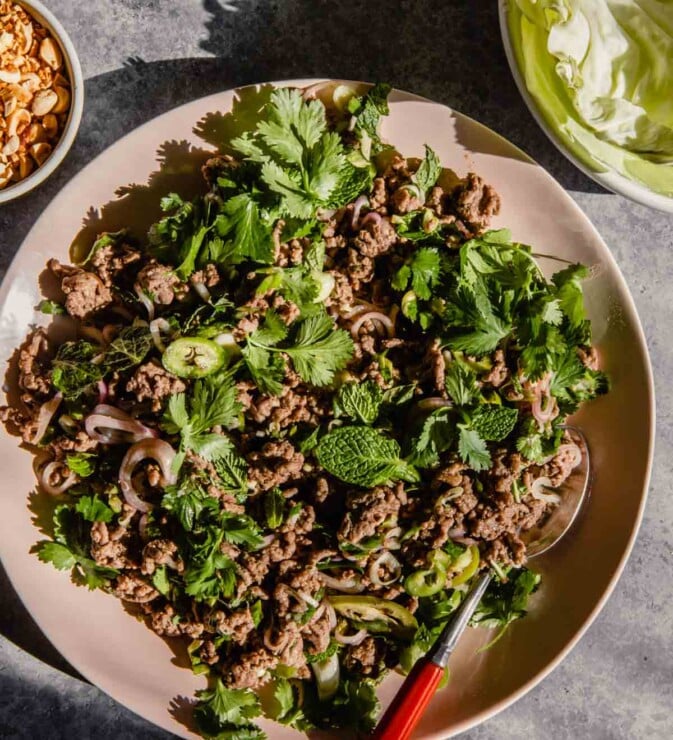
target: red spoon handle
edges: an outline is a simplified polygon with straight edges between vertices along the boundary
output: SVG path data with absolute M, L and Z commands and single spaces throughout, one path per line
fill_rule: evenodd
M 374 740 L 407 740 L 420 720 L 427 706 L 431 700 L 444 673 L 444 669 L 424 658 L 418 661 L 410 673 L 373 733 Z

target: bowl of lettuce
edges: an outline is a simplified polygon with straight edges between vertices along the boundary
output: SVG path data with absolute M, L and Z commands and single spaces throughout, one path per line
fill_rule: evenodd
M 673 2 L 657 0 L 500 0 L 500 23 L 504 46 L 515 81 L 531 113 L 552 141 L 577 167 L 606 188 L 647 206 L 673 213 Z

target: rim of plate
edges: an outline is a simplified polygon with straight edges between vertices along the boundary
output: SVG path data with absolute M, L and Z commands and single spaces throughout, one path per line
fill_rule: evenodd
M 649 402 L 650 423 L 645 474 L 640 502 L 625 549 L 602 595 L 579 629 L 554 658 L 519 688 L 491 706 L 460 722 L 448 731 L 432 732 L 424 736 L 424 740 L 440 740 L 457 735 L 481 724 L 512 705 L 548 676 L 567 656 L 580 640 L 598 615 L 611 595 L 625 567 L 641 525 L 649 488 L 654 450 L 655 422 L 655 394 L 652 368 L 644 332 L 632 296 L 622 272 L 607 245 L 588 217 L 555 178 L 527 154 L 504 137 L 472 118 L 446 105 L 398 88 L 393 88 L 392 92 L 399 93 L 409 100 L 427 102 L 450 110 L 507 145 L 528 163 L 535 165 L 558 190 L 558 197 L 566 200 L 567 206 L 574 211 L 601 245 L 603 260 L 609 263 L 632 315 L 636 338 L 645 361 L 645 380 Z M 132 130 L 114 142 L 84 167 L 54 198 L 96 169 L 97 163 L 107 152 L 141 131 L 152 128 L 157 119 L 187 108 L 198 101 L 206 102 L 212 100 L 213 104 L 224 94 L 258 87 L 262 85 L 303 87 L 331 82 L 358 85 L 371 85 L 367 82 L 332 78 L 295 78 L 283 80 L 264 81 L 225 90 L 193 100 L 164 112 Z M 118 699 L 92 677 L 96 670 L 83 667 L 79 660 L 63 655 L 70 664 L 91 683 L 119 703 L 145 719 L 141 708 Z M 0 287 L 0 307 L 5 303 L 10 283 L 18 269 L 18 255 L 29 241 L 37 222 L 26 236 L 13 258 Z M 58 651 L 57 641 L 52 638 L 52 629 L 40 619 L 33 617 L 43 633 Z M 160 724 L 152 720 L 146 720 L 173 733 L 180 732 L 171 722 Z M 9 581 L 23 602 L 23 590 L 12 578 L 12 574 L 8 572 Z M 186 734 L 179 733 L 184 737 L 194 737 Z
M 536 122 L 556 148 L 560 152 L 574 165 L 586 175 L 605 188 L 614 193 L 625 197 L 639 204 L 664 212 L 673 213 L 673 198 L 653 191 L 646 186 L 610 168 L 603 172 L 592 169 L 567 148 L 556 132 L 548 124 L 538 104 L 527 89 L 522 73 L 515 57 L 507 20 L 508 8 L 513 0 L 498 0 L 498 9 L 500 34 L 510 71 L 521 96 Z

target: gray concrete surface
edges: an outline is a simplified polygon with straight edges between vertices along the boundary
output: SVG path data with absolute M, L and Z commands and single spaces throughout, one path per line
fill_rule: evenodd
M 499 37 L 495 0 L 369 0 L 87 0 L 44 0 L 66 26 L 80 54 L 86 82 L 86 103 L 80 135 L 64 165 L 48 183 L 21 201 L 0 207 L 0 268 L 3 272 L 37 216 L 65 182 L 102 149 L 139 124 L 188 100 L 244 83 L 296 77 L 327 76 L 358 79 L 382 79 L 450 105 L 492 127 L 531 154 L 564 185 L 596 225 L 614 252 L 634 296 L 648 338 L 658 391 L 658 443 L 648 509 L 636 547 L 613 597 L 577 648 L 551 676 L 510 709 L 462 737 L 470 740 L 661 739 L 673 737 L 673 552 L 671 479 L 673 472 L 673 396 L 668 385 L 673 374 L 673 235 L 673 219 L 605 192 L 568 163 L 544 137 L 525 108 L 509 75 Z M 0 570 L 0 738 L 74 739 L 169 738 L 79 678 L 47 642 L 21 605 Z

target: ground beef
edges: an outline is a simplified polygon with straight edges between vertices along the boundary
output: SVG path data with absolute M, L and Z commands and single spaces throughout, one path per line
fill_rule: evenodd
M 204 640 L 199 650 L 199 657 L 200 661 L 208 665 L 215 665 L 221 660 L 214 642 L 210 640 Z
M 342 539 L 355 544 L 366 538 L 374 536 L 383 522 L 395 522 L 401 505 L 407 500 L 403 485 L 400 481 L 394 488 L 386 486 L 379 486 L 374 489 L 353 493 L 349 496 L 348 505 L 349 510 L 343 520 L 337 535 Z
M 47 360 L 49 352 L 49 344 L 45 329 L 37 328 L 29 336 L 19 352 L 18 368 L 19 372 L 18 384 L 20 388 L 29 392 L 46 396 L 50 393 L 51 389 L 50 369 Z
M 280 660 L 261 646 L 244 652 L 234 660 L 229 662 L 223 671 L 224 680 L 230 688 L 257 688 L 265 682 L 268 672 L 276 668 Z
M 481 378 L 482 382 L 497 388 L 504 384 L 509 377 L 510 373 L 505 360 L 505 355 L 503 350 L 498 349 L 494 354 L 492 360 L 492 368 L 486 375 Z
M 580 360 L 585 367 L 592 370 L 599 370 L 599 362 L 598 353 L 595 347 L 579 347 L 577 350 L 577 354 Z
M 171 268 L 152 260 L 137 275 L 137 285 L 154 303 L 162 305 L 169 305 L 175 300 L 181 300 L 188 293 L 189 287 L 182 282 Z
M 220 284 L 220 276 L 216 266 L 210 262 L 203 269 L 193 273 L 190 277 L 189 281 L 191 285 L 203 285 L 207 288 L 213 288 Z
M 405 214 L 421 208 L 423 204 L 412 190 L 411 191 L 408 187 L 402 186 L 393 193 L 391 199 L 395 213 L 400 214 Z
M 216 633 L 228 637 L 234 644 L 243 645 L 246 641 L 251 631 L 255 630 L 255 625 L 249 607 L 244 607 L 232 611 L 228 613 L 218 610 L 212 613 L 209 618 L 209 625 L 213 628 Z
M 126 383 L 126 391 L 134 394 L 138 402 L 150 401 L 152 411 L 157 412 L 161 411 L 165 400 L 169 397 L 186 391 L 186 385 L 181 379 L 169 372 L 155 362 L 148 362 L 138 367 L 131 379 Z
M 106 287 L 111 288 L 118 277 L 129 265 L 136 263 L 141 259 L 141 253 L 128 245 L 129 244 L 111 244 L 98 248 L 88 262 L 88 266 L 95 272 Z
M 184 570 L 184 564 L 179 555 L 177 545 L 172 541 L 165 539 L 156 539 L 147 543 L 143 550 L 142 556 L 141 573 L 148 575 L 152 575 L 158 566 L 166 565 L 180 573 Z
M 302 633 L 307 652 L 314 655 L 326 651 L 330 643 L 330 616 L 327 610 L 325 608 L 317 619 L 313 619 L 303 628 Z
M 387 204 L 388 196 L 386 185 L 386 181 L 384 177 L 378 177 L 374 179 L 372 186 L 372 190 L 370 198 L 370 205 L 372 209 L 377 210 L 384 208 Z
M 362 675 L 374 678 L 378 676 L 384 666 L 385 645 L 382 641 L 369 635 L 358 645 L 351 645 L 347 647 L 344 659 L 344 667 L 349 671 L 358 675 Z
M 249 469 L 248 478 L 250 483 L 259 490 L 266 491 L 293 480 L 297 480 L 301 475 L 305 457 L 287 440 L 273 442 L 266 442 L 260 452 L 251 452 L 248 456 Z
M 500 211 L 500 198 L 496 191 L 480 177 L 474 173 L 469 173 L 459 186 L 454 194 L 455 209 L 459 217 L 472 233 L 477 234 L 481 233 L 489 226 L 491 218 Z
M 55 456 L 59 457 L 68 452 L 90 452 L 94 450 L 99 446 L 98 442 L 90 437 L 84 430 L 80 430 L 72 437 L 61 435 L 50 441 L 48 446 Z
M 507 494 L 511 493 L 515 481 L 517 481 L 524 469 L 524 464 L 521 456 L 517 453 L 510 453 L 505 449 L 500 449 L 495 451 L 492 464 L 487 474 L 487 479 L 494 492 Z
M 48 264 L 49 269 L 61 280 L 61 288 L 66 297 L 65 302 L 66 311 L 73 317 L 79 319 L 86 319 L 113 302 L 113 296 L 109 288 L 97 274 L 79 268 L 61 265 L 57 259 L 51 259 Z
M 290 531 L 281 532 L 277 534 L 272 542 L 265 548 L 265 552 L 268 557 L 270 562 L 277 563 L 289 559 L 295 554 L 297 546 L 297 536 L 295 532 L 290 529 Z
M 182 635 L 176 620 L 177 615 L 172 605 L 166 604 L 157 611 L 153 611 L 153 605 L 147 604 L 146 606 L 149 618 L 149 623 L 151 627 L 158 635 L 168 637 L 174 637 Z
M 519 567 L 526 563 L 526 548 L 522 541 L 515 535 L 510 535 L 487 542 L 481 553 L 482 561 L 489 564 L 496 563 L 500 565 L 512 565 Z
M 504 503 L 498 506 L 479 504 L 467 518 L 467 531 L 471 535 L 487 541 L 494 540 L 504 535 L 516 535 L 519 531 L 528 529 L 535 525 L 544 513 L 547 505 L 543 502 L 534 499 L 527 503 L 521 502 Z
M 322 581 L 318 571 L 313 567 L 305 567 L 292 560 L 285 560 L 279 564 L 278 573 L 282 580 L 274 586 L 273 595 L 277 615 L 282 618 L 290 614 L 304 614 L 309 608 L 307 602 L 299 595 L 302 593 L 314 598 L 322 588 Z
M 128 602 L 141 603 L 145 603 L 151 601 L 159 596 L 159 592 L 155 589 L 147 582 L 134 575 L 122 574 L 116 577 L 113 593 L 120 599 Z
M 442 396 L 446 398 L 445 376 L 446 378 L 446 365 L 439 340 L 435 339 L 431 343 L 426 352 L 424 363 L 429 368 L 434 389 Z
M 310 244 L 310 239 L 293 239 L 288 242 L 280 243 L 275 255 L 275 263 L 282 267 L 294 266 L 302 263 L 304 249 Z
M 378 220 L 373 220 L 369 222 L 359 231 L 358 235 L 354 240 L 354 245 L 359 253 L 362 257 L 369 258 L 374 258 L 387 253 L 390 249 L 397 241 L 397 232 L 388 219 L 383 217 Z
M 91 557 L 100 566 L 119 569 L 134 567 L 136 562 L 129 554 L 129 546 L 131 539 L 128 529 L 122 526 L 109 528 L 105 522 L 97 521 L 91 525 Z

